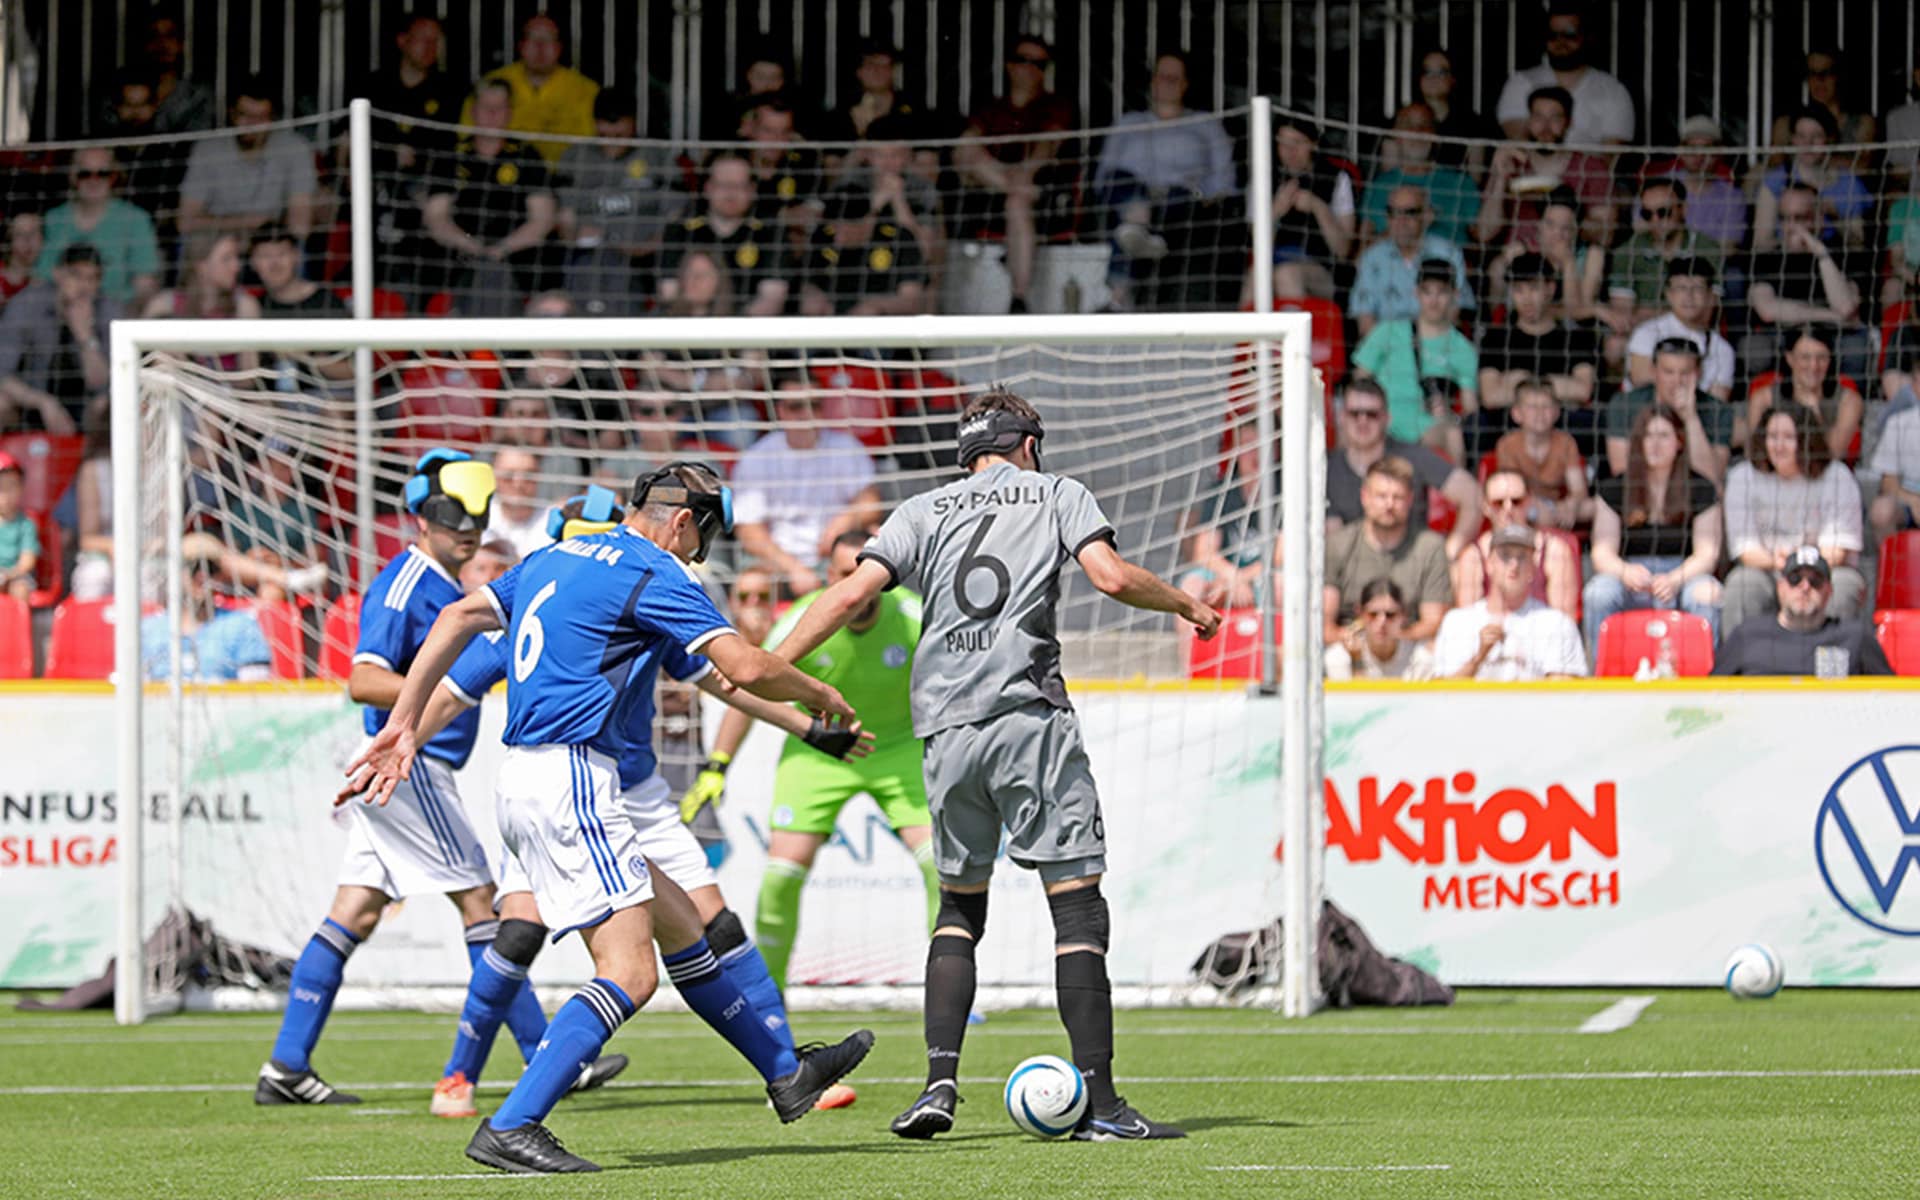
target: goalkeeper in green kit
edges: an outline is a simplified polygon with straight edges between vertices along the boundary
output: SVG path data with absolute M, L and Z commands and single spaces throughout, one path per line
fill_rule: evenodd
M 795 665 L 804 673 L 838 688 L 876 741 L 866 759 L 838 761 L 789 735 L 776 770 L 767 864 L 758 900 L 755 939 L 774 981 L 783 989 L 797 930 L 801 894 L 817 851 L 832 836 L 838 814 L 847 802 L 861 793 L 870 795 L 895 833 L 913 854 L 925 881 L 929 929 L 939 903 L 938 879 L 933 863 L 920 740 L 913 736 L 909 694 L 914 652 L 921 630 L 921 601 L 914 593 L 898 588 L 880 594 L 870 606 Z M 682 799 L 682 818 L 690 821 L 703 805 L 721 799 L 726 771 L 754 720 L 732 709 L 726 715 L 705 768 Z M 865 532 L 848 532 L 832 544 L 827 584 L 850 576 L 869 537 Z M 783 639 L 819 592 L 800 598 L 775 625 L 766 642 L 769 647 Z

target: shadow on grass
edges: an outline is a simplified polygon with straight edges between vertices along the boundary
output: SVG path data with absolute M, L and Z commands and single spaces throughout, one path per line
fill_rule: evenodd
M 1313 1123 L 1238 1116 L 1227 1116 L 1175 1121 L 1178 1126 L 1190 1133 L 1222 1128 L 1262 1128 L 1285 1129 L 1310 1127 Z
M 569 1098 L 556 1112 L 597 1113 L 620 1112 L 643 1108 L 686 1107 L 731 1108 L 768 1108 L 765 1096 L 704 1094 L 689 1097 L 676 1095 L 670 1098 L 664 1095 L 662 1089 L 631 1089 L 612 1092 L 598 1091 L 586 1095 Z M 768 1120 L 776 1120 L 769 1110 Z
M 924 1144 L 898 1140 L 831 1144 L 786 1144 L 697 1148 L 659 1153 L 636 1152 L 604 1156 L 620 1160 L 616 1169 L 632 1168 L 716 1165 L 766 1156 L 796 1158 L 853 1154 L 887 1156 L 927 1152 L 927 1145 L 945 1147 L 950 1151 L 977 1151 L 987 1149 L 986 1143 L 1003 1139 L 997 1135 L 974 1135 L 970 1137 L 943 1138 Z

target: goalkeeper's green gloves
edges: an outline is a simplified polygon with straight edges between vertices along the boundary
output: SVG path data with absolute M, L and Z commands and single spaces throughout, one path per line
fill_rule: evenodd
M 702 807 L 710 803 L 717 805 L 722 799 L 725 788 L 725 775 L 732 757 L 724 752 L 715 751 L 708 759 L 694 781 L 681 798 L 679 806 L 682 820 L 687 823 L 692 822 Z

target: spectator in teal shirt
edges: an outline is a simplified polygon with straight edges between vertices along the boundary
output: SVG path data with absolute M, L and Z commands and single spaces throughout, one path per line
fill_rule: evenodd
M 1362 341 L 1353 358 L 1358 373 L 1376 379 L 1388 397 L 1390 438 L 1419 443 L 1447 455 L 1456 464 L 1463 462 L 1464 445 L 1459 418 L 1477 409 L 1478 354 L 1473 344 L 1455 328 L 1456 310 L 1455 266 L 1443 258 L 1423 260 L 1417 275 L 1418 314 L 1413 319 L 1381 322 Z
M 24 603 L 29 599 L 41 549 L 35 524 L 21 509 L 24 480 L 22 468 L 11 455 L 0 451 L 0 591 Z
M 102 276 L 100 294 L 119 303 L 124 310 L 138 312 L 159 288 L 161 265 L 154 223 L 147 211 L 115 195 L 122 174 L 110 148 L 94 146 L 75 150 L 68 170 L 74 199 L 47 212 L 44 225 L 44 243 L 35 268 L 36 277 L 49 280 L 67 246 L 82 242 L 92 245 L 100 257 Z

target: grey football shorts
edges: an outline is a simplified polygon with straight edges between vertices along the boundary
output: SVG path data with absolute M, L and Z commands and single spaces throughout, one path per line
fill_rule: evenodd
M 938 731 L 925 741 L 924 770 L 931 816 L 934 860 L 942 881 L 957 884 L 981 883 L 990 877 L 1005 828 L 1009 858 L 1021 867 L 1037 870 L 1045 883 L 1104 873 L 1104 827 L 1097 793 L 1075 712 L 1037 701 L 977 723 Z

